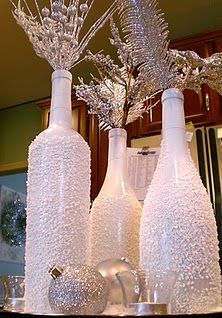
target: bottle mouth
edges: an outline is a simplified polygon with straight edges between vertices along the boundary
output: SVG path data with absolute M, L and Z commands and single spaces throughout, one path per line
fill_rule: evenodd
M 71 81 L 72 81 L 72 76 L 71 72 L 70 72 L 66 70 L 55 70 L 52 74 L 51 78 L 52 80 L 53 81 L 58 78 L 65 78 Z
M 109 132 L 109 138 L 117 136 L 127 137 L 127 133 L 125 129 L 121 128 L 112 128 Z
M 162 100 L 162 103 L 169 99 L 175 99 L 173 98 L 182 99 L 180 100 L 184 101 L 184 96 L 183 94 L 179 89 L 175 88 L 171 88 L 167 89 L 163 92 L 161 100 Z

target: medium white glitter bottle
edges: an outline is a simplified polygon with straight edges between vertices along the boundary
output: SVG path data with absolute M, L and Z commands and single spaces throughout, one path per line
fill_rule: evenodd
M 125 129 L 119 128 L 114 128 L 109 131 L 109 144 L 108 165 L 104 183 L 96 199 L 94 200 L 90 215 L 90 263 L 95 266 L 102 261 L 112 258 L 119 258 L 126 257 L 132 264 L 139 265 L 139 228 L 141 213 L 141 205 L 137 199 L 135 194 L 131 187 L 128 177 L 126 150 L 126 142 L 127 134 Z
M 220 303 L 221 294 L 220 287 L 220 275 L 217 231 L 215 218 L 210 199 L 202 183 L 197 170 L 189 152 L 186 137 L 183 102 L 184 98 L 182 93 L 177 89 L 168 89 L 163 93 L 162 100 L 163 107 L 162 130 L 163 137 L 159 161 L 145 200 L 141 219 L 140 240 L 140 246 L 141 268 L 151 272 L 159 269 L 175 271 L 178 275 L 173 296 L 172 308 L 174 313 L 192 313 L 208 311 L 211 306 Z
M 37 136 L 30 146 L 29 150 L 27 194 L 27 229 L 25 263 L 25 312 L 49 313 L 50 309 L 48 302 L 48 289 L 51 278 L 49 272 L 50 267 L 56 264 L 64 267 L 70 264 L 85 263 L 87 259 L 89 210 L 90 204 L 90 151 L 88 145 L 78 132 L 73 130 L 71 124 L 72 117 L 71 106 L 71 88 L 72 76 L 70 72 L 65 70 L 55 70 L 52 75 L 52 95 L 49 127 Z

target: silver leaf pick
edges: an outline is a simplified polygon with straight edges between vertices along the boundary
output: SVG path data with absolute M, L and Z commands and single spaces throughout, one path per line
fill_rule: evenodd
M 182 90 L 189 89 L 199 92 L 202 84 L 206 84 L 210 87 L 215 90 L 222 95 L 222 53 L 217 53 L 213 54 L 209 57 L 205 58 L 201 58 L 197 53 L 188 50 L 186 51 L 170 50 L 169 52 L 177 68 L 178 74 L 173 85 L 178 88 Z
M 80 79 L 80 85 L 76 85 L 75 87 L 78 98 L 86 101 L 90 108 L 90 113 L 98 115 L 99 121 L 99 125 L 101 129 L 120 128 L 125 128 L 126 125 L 134 121 L 144 113 L 148 111 L 157 104 L 150 102 L 155 95 L 152 84 L 146 81 L 139 75 L 133 63 L 132 52 L 130 48 L 126 43 L 122 41 L 118 29 L 111 19 L 111 26 L 112 38 L 110 41 L 117 49 L 117 54 L 121 64 L 121 66 L 117 65 L 108 55 L 106 56 L 101 53 L 93 54 L 89 51 L 86 59 L 93 62 L 97 69 L 100 76 L 99 78 L 92 76 L 93 80 L 88 85 L 84 84 L 83 79 Z

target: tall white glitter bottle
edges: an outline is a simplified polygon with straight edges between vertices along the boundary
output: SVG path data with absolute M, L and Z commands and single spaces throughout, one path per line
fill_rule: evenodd
M 78 132 L 74 131 L 71 126 L 72 115 L 71 110 L 71 88 L 72 76 L 70 72 L 65 70 L 55 70 L 52 75 L 52 95 L 49 127 L 37 136 L 30 146 L 29 151 L 27 211 L 27 230 L 25 264 L 25 312 L 49 313 L 50 309 L 48 302 L 48 288 L 50 280 L 49 270 L 51 266 L 58 264 L 63 267 L 69 264 L 85 263 L 87 259 L 88 235 L 88 224 L 90 201 L 90 151 L 88 145 Z
M 124 257 L 130 260 L 132 264 L 139 265 L 139 229 L 141 213 L 142 208 L 130 184 L 128 177 L 126 151 L 126 142 L 127 134 L 125 129 L 119 128 L 114 128 L 109 131 L 109 144 L 108 165 L 104 183 L 97 197 L 93 203 L 90 215 L 90 261 L 92 265 L 96 265 L 102 261 L 112 258 L 120 258 Z
M 175 287 L 173 299 L 173 313 L 194 313 L 208 311 L 210 306 L 220 303 L 221 294 L 220 287 L 220 276 L 217 231 L 213 209 L 208 195 L 202 183 L 189 151 L 186 139 L 183 102 L 183 94 L 177 89 L 172 88 L 165 91 L 162 96 L 163 110 L 163 137 L 159 161 L 145 200 L 141 219 L 140 244 L 141 268 L 150 271 L 158 269 L 171 270 L 178 273 L 178 278 Z

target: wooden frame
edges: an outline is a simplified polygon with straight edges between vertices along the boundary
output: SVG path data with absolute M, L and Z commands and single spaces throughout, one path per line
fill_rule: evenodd
M 28 165 L 28 164 L 27 160 L 23 160 L 25 161 L 21 161 L 13 163 L 4 164 L 0 164 L 0 175 L 10 174 L 20 172 L 26 172 Z

